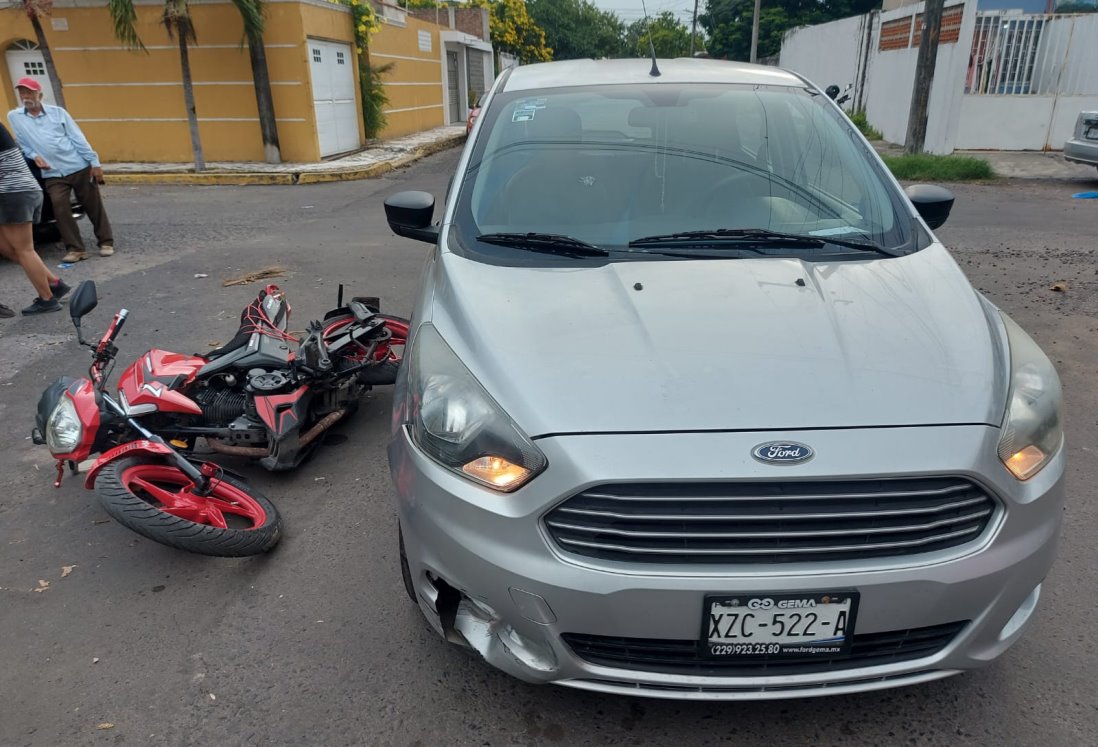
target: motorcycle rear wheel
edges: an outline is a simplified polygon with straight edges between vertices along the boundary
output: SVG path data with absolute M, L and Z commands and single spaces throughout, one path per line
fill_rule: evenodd
M 242 481 L 227 475 L 216 478 L 209 497 L 192 493 L 193 481 L 174 464 L 154 457 L 124 457 L 105 466 L 96 477 L 95 490 L 104 509 L 120 524 L 156 542 L 198 554 L 222 557 L 242 557 L 260 554 L 269 550 L 279 541 L 281 534 L 281 519 L 275 506 L 263 495 Z

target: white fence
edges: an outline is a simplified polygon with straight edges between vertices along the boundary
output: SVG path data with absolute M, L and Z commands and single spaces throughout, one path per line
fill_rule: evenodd
M 1058 150 L 1070 136 L 1078 111 L 1098 106 L 1098 15 L 1028 15 L 1013 11 L 976 12 L 976 0 L 965 0 L 946 5 L 930 102 L 925 149 L 932 153 L 949 153 L 955 149 Z M 781 65 L 805 75 L 820 85 L 854 83 L 853 106 L 865 109 L 869 121 L 889 142 L 905 142 L 922 22 L 922 4 L 790 31 L 782 41 Z

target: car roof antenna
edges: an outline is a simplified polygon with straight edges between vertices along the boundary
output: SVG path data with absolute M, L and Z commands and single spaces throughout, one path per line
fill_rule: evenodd
M 652 77 L 659 77 L 661 74 L 658 68 L 656 55 L 648 16 L 644 1 L 645 0 L 641 0 L 642 8 L 644 12 L 646 32 L 647 32 L 652 62 L 652 67 L 649 74 Z

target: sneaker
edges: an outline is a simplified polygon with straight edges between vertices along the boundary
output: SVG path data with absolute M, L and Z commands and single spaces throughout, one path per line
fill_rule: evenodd
M 114 253 L 114 248 L 112 243 L 105 243 L 99 247 L 99 253 L 101 257 L 111 257 Z
M 82 261 L 88 258 L 88 253 L 85 251 L 71 250 L 60 260 L 64 263 L 73 263 Z
M 72 288 L 63 281 L 64 280 L 59 279 L 56 285 L 51 286 L 52 298 L 58 300 L 64 297 Z
M 0 318 L 9 318 L 14 317 L 15 313 L 13 309 L 2 304 L 0 304 Z
M 62 307 L 56 298 L 52 298 L 48 300 L 43 300 L 39 298 L 35 298 L 31 305 L 21 310 L 23 315 L 31 315 L 59 311 Z

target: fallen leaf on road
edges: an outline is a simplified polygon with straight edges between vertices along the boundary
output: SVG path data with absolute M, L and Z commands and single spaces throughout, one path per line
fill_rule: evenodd
M 1067 288 L 1066 282 L 1057 282 L 1052 285 L 1049 289 L 1055 292 L 1066 292 Z
M 229 278 L 223 281 L 222 285 L 225 287 L 236 285 L 245 285 L 263 279 L 279 277 L 284 277 L 286 273 L 287 269 L 280 265 L 272 265 L 257 271 L 249 273 L 233 278 Z
M 98 525 L 103 524 L 110 523 L 111 519 L 101 519 L 99 520 L 93 520 L 93 525 Z
M 105 730 L 114 728 L 114 724 L 109 722 L 105 722 L 98 724 L 96 728 L 99 730 Z
M 77 566 L 75 565 L 69 565 L 67 566 L 62 566 L 62 573 L 61 578 L 64 578 L 71 574 L 72 570 Z
M 208 341 L 208 346 L 212 348 L 220 347 L 222 343 L 218 341 L 210 341 L 209 343 Z
M 45 580 L 38 580 L 38 587 L 32 590 L 39 593 L 43 592 L 49 588 L 49 582 Z

